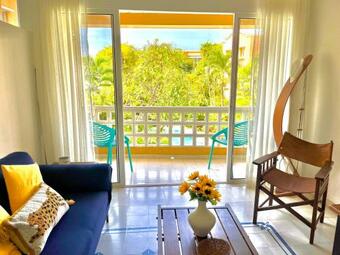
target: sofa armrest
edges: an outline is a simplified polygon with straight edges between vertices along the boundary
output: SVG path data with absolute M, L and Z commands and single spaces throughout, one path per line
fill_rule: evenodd
M 54 165 L 40 165 L 41 174 L 45 183 L 46 183 L 59 192 L 85 192 L 102 191 L 106 191 L 110 192 L 110 198 L 112 186 L 111 182 L 112 170 L 111 166 L 107 164 L 76 164 Z

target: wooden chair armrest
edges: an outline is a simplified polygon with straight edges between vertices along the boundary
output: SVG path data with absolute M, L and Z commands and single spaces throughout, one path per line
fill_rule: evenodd
M 334 162 L 332 161 L 328 161 L 319 171 L 315 176 L 316 179 L 323 180 L 328 177 L 329 174 L 332 169 L 332 167 Z
M 278 156 L 279 154 L 279 153 L 275 151 L 276 152 L 273 152 L 269 154 L 263 156 L 253 161 L 253 164 L 258 165 L 260 165 L 266 162 L 267 161 L 272 159 Z

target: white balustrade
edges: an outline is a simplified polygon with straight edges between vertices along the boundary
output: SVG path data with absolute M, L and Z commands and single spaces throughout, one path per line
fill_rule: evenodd
M 167 107 L 123 107 L 124 125 L 124 134 L 129 137 L 131 141 L 131 146 L 206 146 L 210 146 L 210 136 L 219 130 L 228 127 L 229 113 L 229 107 Z M 94 106 L 95 121 L 115 128 L 115 114 L 113 106 Z M 236 121 L 251 120 L 252 114 L 251 107 L 236 107 Z

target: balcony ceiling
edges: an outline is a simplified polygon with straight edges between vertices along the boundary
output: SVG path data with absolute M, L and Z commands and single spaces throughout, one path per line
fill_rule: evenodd
M 124 12 L 120 14 L 120 23 L 121 27 L 146 28 L 233 28 L 233 14 L 206 14 L 200 13 L 196 14 L 188 13 L 144 13 Z M 111 27 L 111 16 L 107 15 L 90 15 L 87 20 L 89 27 Z M 243 20 L 241 25 L 254 25 L 254 20 Z

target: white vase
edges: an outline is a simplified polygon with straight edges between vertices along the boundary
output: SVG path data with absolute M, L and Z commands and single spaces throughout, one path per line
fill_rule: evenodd
M 189 214 L 188 219 L 189 223 L 193 230 L 195 234 L 199 237 L 206 237 L 207 235 L 211 230 L 214 226 L 216 222 L 216 219 L 213 213 L 210 212 L 206 205 L 207 201 L 198 201 L 198 206 L 193 212 Z

